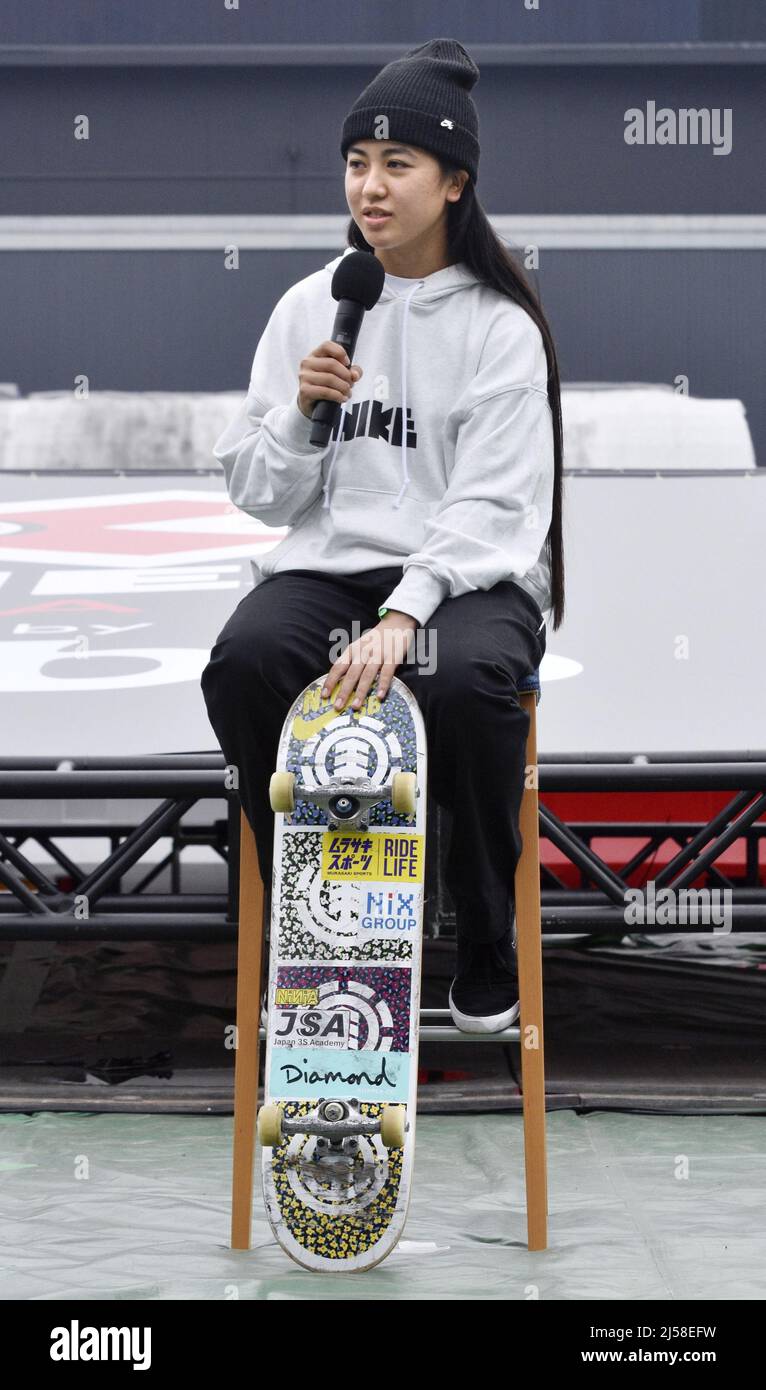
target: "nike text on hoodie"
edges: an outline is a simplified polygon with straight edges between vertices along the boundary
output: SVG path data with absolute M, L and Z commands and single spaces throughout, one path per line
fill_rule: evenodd
M 336 306 L 329 286 L 340 256 L 287 290 L 274 308 L 256 349 L 247 397 L 213 448 L 224 469 L 230 501 L 267 525 L 291 527 L 287 536 L 253 566 L 254 584 L 285 569 L 309 569 L 342 575 L 402 564 L 403 577 L 385 600 L 385 607 L 408 613 L 424 626 L 442 601 L 511 579 L 523 586 L 545 614 L 551 606 L 550 574 L 543 548 L 551 520 L 554 468 L 552 415 L 547 394 L 547 362 L 541 332 L 526 312 L 512 300 L 478 281 L 462 262 L 418 280 L 402 295 L 395 279 L 387 279 L 378 304 L 364 315 L 353 360 L 363 368 L 325 449 L 309 444 L 312 423 L 297 406 L 300 361 L 329 336 Z

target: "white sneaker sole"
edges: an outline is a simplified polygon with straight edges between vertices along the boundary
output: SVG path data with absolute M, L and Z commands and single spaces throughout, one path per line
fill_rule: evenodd
M 449 1007 L 453 1021 L 460 1031 L 472 1033 L 483 1033 L 490 1034 L 499 1032 L 513 1025 L 519 1017 L 520 1011 L 520 1002 L 518 1001 L 509 1009 L 499 1014 L 484 1016 L 475 1016 L 463 1014 L 453 1002 L 452 987 L 450 987 L 449 998 Z

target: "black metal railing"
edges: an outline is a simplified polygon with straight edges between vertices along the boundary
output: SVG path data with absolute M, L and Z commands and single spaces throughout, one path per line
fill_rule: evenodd
M 0 940 L 104 940 L 229 939 L 236 935 L 238 914 L 239 802 L 224 781 L 224 761 L 219 752 L 146 757 L 0 759 L 0 883 Z M 707 886 L 732 890 L 732 931 L 766 929 L 766 894 L 758 849 L 766 830 L 766 756 L 714 755 L 710 758 L 670 754 L 648 761 L 601 755 L 587 759 L 539 760 L 540 832 L 578 872 L 578 883 L 571 887 L 543 861 L 541 872 L 542 931 L 559 933 L 626 932 L 625 897 L 631 878 L 648 867 L 660 844 L 673 839 L 677 850 L 653 878 L 655 889 L 681 890 L 703 878 Z M 730 798 L 709 820 L 564 821 L 544 802 L 547 794 L 562 792 L 677 792 L 729 790 Z M 436 936 L 449 934 L 455 922 L 439 873 L 448 814 L 432 803 L 427 931 Z M 209 847 L 226 868 L 226 893 L 187 891 L 181 854 L 190 845 Z M 94 805 L 93 814 L 55 819 L 50 802 L 100 803 L 108 799 L 153 801 L 152 810 L 113 818 Z M 641 847 L 617 870 L 592 848 L 597 837 L 641 839 Z M 97 864 L 80 865 L 61 841 L 108 838 L 110 852 Z M 723 854 L 738 840 L 745 845 L 745 871 L 734 880 L 721 864 Z M 183 819 L 202 802 L 210 799 L 221 804 L 221 812 L 193 825 Z M 148 863 L 145 856 L 163 839 L 171 845 L 158 862 Z M 164 871 L 169 870 L 169 892 L 148 891 Z M 31 847 L 44 850 L 55 867 L 41 869 Z M 684 930 L 683 926 L 655 924 L 651 932 Z M 9 814 L 8 803 L 23 802 L 24 815 Z M 29 803 L 41 802 L 40 818 L 30 815 Z

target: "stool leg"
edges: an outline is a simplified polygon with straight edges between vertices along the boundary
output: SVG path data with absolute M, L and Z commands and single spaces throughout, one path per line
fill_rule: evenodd
M 256 1119 L 259 1083 L 261 988 L 264 930 L 264 885 L 261 877 L 254 835 L 246 816 L 240 812 L 240 871 L 236 1018 L 235 1087 L 233 1137 L 233 1163 L 231 1245 L 233 1249 L 250 1249 L 251 1233 Z
M 516 920 L 520 1010 L 520 1037 L 528 1239 L 528 1250 L 547 1249 L 547 1182 L 541 924 L 537 771 L 536 701 L 534 693 L 522 693 L 520 698 L 530 717 L 526 756 L 527 779 L 534 772 L 534 786 L 525 785 L 520 812 L 520 830 L 523 846 L 515 877 Z

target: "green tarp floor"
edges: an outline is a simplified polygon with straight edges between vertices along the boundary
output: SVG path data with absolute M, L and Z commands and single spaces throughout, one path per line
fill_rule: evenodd
M 414 1188 L 405 1234 L 385 1262 L 366 1273 L 317 1275 L 298 1268 L 274 1243 L 263 1209 L 257 1156 L 251 1250 L 230 1249 L 232 1116 L 169 1116 L 62 1112 L 0 1114 L 0 1298 L 28 1300 L 425 1299 L 588 1300 L 759 1300 L 766 1297 L 766 1126 L 761 1116 L 659 1116 L 561 1110 L 547 1115 L 549 1248 L 532 1254 L 526 1248 L 522 1118 L 519 1114 L 425 1115 L 418 1119 Z

